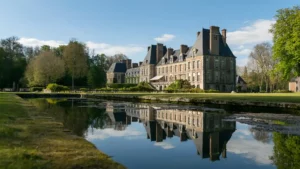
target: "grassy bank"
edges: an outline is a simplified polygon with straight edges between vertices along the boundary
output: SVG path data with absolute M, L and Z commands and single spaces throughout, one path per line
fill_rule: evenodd
M 94 145 L 88 142 L 83 138 L 76 136 L 64 129 L 62 124 L 54 121 L 50 116 L 42 112 L 38 112 L 34 106 L 30 105 L 30 103 L 20 98 L 13 94 L 0 93 L 0 168 L 42 168 L 60 168 L 64 169 L 71 168 L 90 168 L 113 169 L 125 168 L 124 167 L 114 162 L 106 155 L 97 150 Z

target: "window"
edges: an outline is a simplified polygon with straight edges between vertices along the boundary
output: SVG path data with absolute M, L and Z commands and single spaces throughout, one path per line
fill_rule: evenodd
M 197 67 L 199 70 L 200 63 L 199 59 L 197 62 Z
M 195 67 L 195 61 L 193 61 L 193 65 L 192 66 L 194 70 Z
M 198 73 L 197 77 L 197 81 L 200 81 L 200 73 Z
M 170 68 L 170 72 L 172 72 L 172 65 Z
M 190 62 L 188 62 L 188 71 L 190 68 Z
M 162 68 L 162 73 L 164 73 L 164 68 Z
M 168 67 L 166 67 L 166 73 L 168 73 Z
M 181 63 L 179 66 L 180 70 L 179 70 L 181 73 L 182 67 Z
M 158 72 L 160 75 L 160 68 L 158 68 Z
M 176 74 L 177 69 L 177 65 L 175 65 L 174 73 L 175 72 Z

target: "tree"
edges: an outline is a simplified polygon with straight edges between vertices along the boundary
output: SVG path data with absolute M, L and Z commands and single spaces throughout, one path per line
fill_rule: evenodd
M 72 90 L 74 90 L 74 79 L 86 76 L 88 69 L 88 54 L 87 49 L 85 45 L 75 40 L 71 40 L 68 45 L 64 48 L 63 53 L 63 59 L 64 59 L 67 71 L 72 78 Z
M 271 70 L 273 69 L 272 58 L 272 48 L 270 44 L 268 43 L 267 43 L 256 44 L 253 50 L 250 54 L 249 56 L 250 62 L 251 60 L 254 65 L 255 69 L 258 74 L 260 78 L 260 82 L 259 87 L 260 87 L 260 91 L 262 91 L 262 87 L 265 82 L 266 90 L 267 91 L 268 91 L 269 77 L 268 75 Z
M 129 58 L 125 55 L 121 53 L 120 54 L 116 54 L 112 56 L 107 57 L 107 67 L 106 71 L 113 63 L 118 62 L 121 60 L 125 60 Z
M 50 83 L 54 83 L 59 79 L 64 76 L 65 73 L 65 69 L 63 60 L 55 55 L 53 52 L 49 51 L 44 51 L 40 53 L 40 54 L 30 61 L 27 67 L 25 75 L 27 80 L 28 81 L 30 86 L 45 86 Z
M 19 82 L 22 78 L 27 65 L 26 58 L 24 54 L 23 47 L 18 41 L 18 37 L 12 37 L 5 39 L 1 40 L 0 45 L 2 49 L 1 55 L 2 55 L 3 62 L 1 68 L 2 80 L 0 84 L 0 87 L 11 87 L 15 88 L 18 86 Z
M 103 54 L 99 55 L 99 54 L 95 56 L 92 56 L 91 60 L 90 67 L 88 74 L 88 85 L 92 87 L 93 88 L 100 87 L 104 87 L 106 83 L 106 74 L 105 70 L 107 70 L 107 57 Z
M 278 71 L 282 72 L 284 78 L 287 79 L 291 78 L 291 76 L 300 75 L 300 6 L 296 6 L 292 8 L 287 8 L 278 10 L 275 16 L 276 22 L 272 27 L 270 31 L 273 35 L 273 40 L 274 44 L 273 48 L 274 58 L 280 60 L 276 67 Z

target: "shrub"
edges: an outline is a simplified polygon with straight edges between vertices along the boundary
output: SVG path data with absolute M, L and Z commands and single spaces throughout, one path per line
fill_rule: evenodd
M 275 90 L 272 92 L 277 93 L 292 93 L 292 91 L 286 90 Z
M 219 93 L 219 91 L 218 90 L 210 89 L 208 90 L 206 90 L 205 93 Z
M 60 85 L 53 83 L 47 85 L 47 89 L 52 91 L 53 92 L 67 91 L 70 89 L 66 86 Z
M 78 90 L 85 92 L 89 91 L 89 89 L 87 88 L 81 88 Z
M 45 88 L 41 87 L 31 87 L 30 90 L 32 92 L 39 92 L 43 90 Z
M 118 89 L 121 88 L 126 88 L 135 87 L 138 85 L 136 84 L 128 84 L 124 83 L 126 84 L 113 83 L 111 84 L 107 84 L 107 87 L 110 88 Z

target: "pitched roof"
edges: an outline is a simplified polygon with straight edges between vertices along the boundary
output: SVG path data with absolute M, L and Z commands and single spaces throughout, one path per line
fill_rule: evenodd
M 196 55 L 210 55 L 209 47 L 210 39 L 209 34 L 210 36 L 210 31 L 209 29 L 205 29 L 203 28 L 201 33 L 200 34 L 197 38 L 197 39 L 192 48 L 195 49 L 197 49 Z M 235 57 L 231 50 L 227 44 L 228 43 L 224 44 L 223 38 L 222 40 L 222 36 L 219 32 L 219 56 Z M 193 50 L 189 50 L 187 57 L 189 57 L 193 56 Z
M 156 58 L 156 51 L 157 45 L 151 45 L 149 50 L 148 50 L 144 60 L 143 63 L 144 64 L 155 64 L 157 63 Z M 163 53 L 166 53 L 167 48 L 165 47 L 167 46 L 163 46 Z
M 236 83 L 238 84 L 242 82 L 245 84 L 247 84 L 241 76 L 236 76 Z
M 107 72 L 116 72 L 125 73 L 127 68 L 126 69 L 126 64 L 124 63 L 113 63 Z

